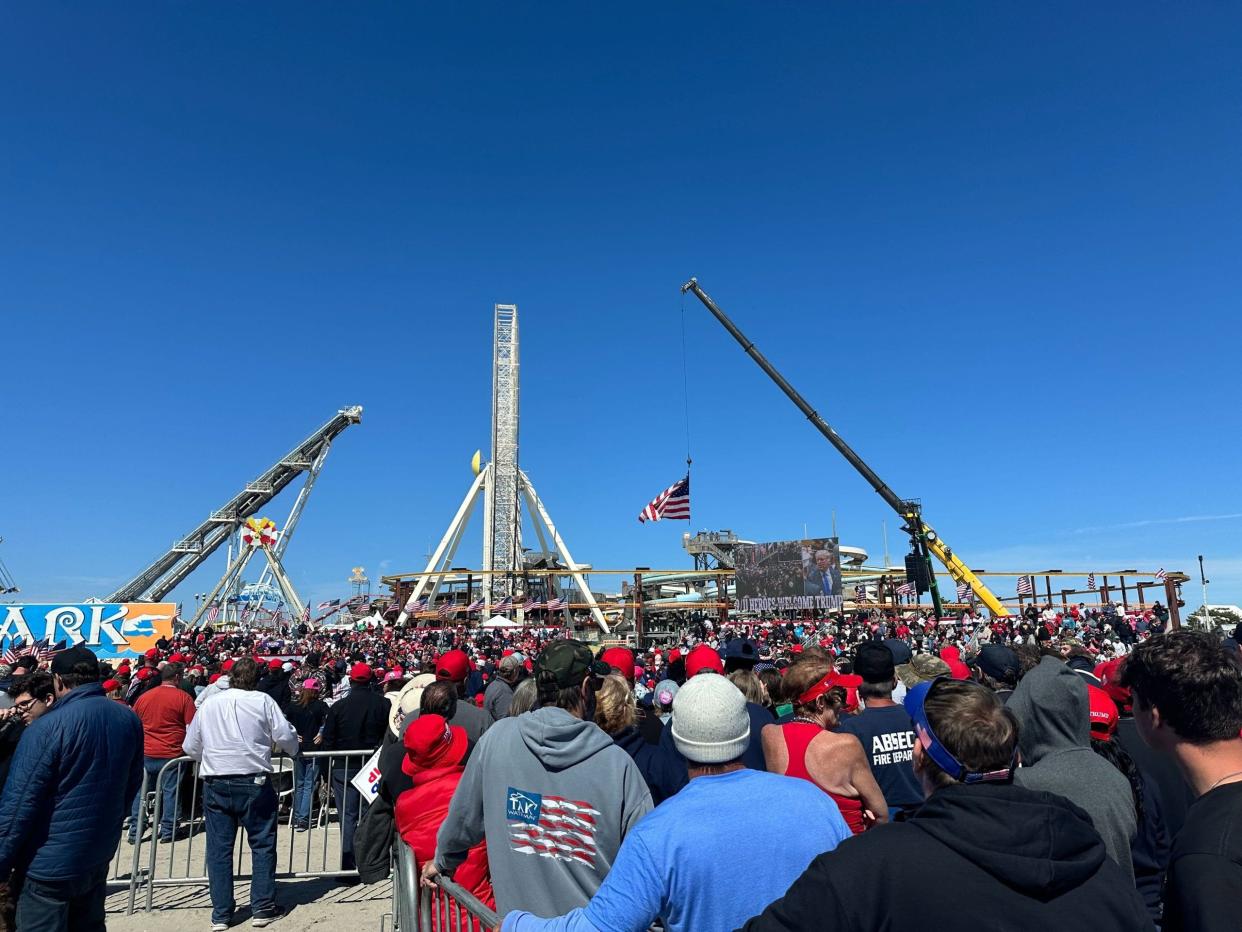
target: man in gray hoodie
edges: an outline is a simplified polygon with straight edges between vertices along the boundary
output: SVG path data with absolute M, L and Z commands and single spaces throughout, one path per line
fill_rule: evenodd
M 438 835 L 436 858 L 423 869 L 424 884 L 432 884 L 437 873 L 450 874 L 464 861 L 470 848 L 485 839 L 499 915 L 518 908 L 548 919 L 587 904 L 611 869 L 624 837 L 653 806 L 649 790 L 634 760 L 594 724 L 595 693 L 609 668 L 594 659 L 586 644 L 564 639 L 549 644 L 533 665 L 540 706 L 533 712 L 496 722 L 481 738 L 469 760 Z
M 1022 765 L 1013 778 L 1016 785 L 1061 795 L 1087 812 L 1109 855 L 1134 882 L 1130 844 L 1138 828 L 1131 787 L 1124 775 L 1090 748 L 1090 702 L 1085 681 L 1058 659 L 1047 656 L 1021 680 L 1006 706 L 1020 720 L 1019 739 Z

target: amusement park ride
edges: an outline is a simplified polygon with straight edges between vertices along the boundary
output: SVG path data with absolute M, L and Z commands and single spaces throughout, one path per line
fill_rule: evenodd
M 107 597 L 106 602 L 160 601 L 223 544 L 229 541 L 228 568 L 209 596 L 202 599 L 193 619 L 196 625 L 213 607 L 224 610 L 219 620 L 227 620 L 235 605 L 258 611 L 267 602 L 282 603 L 302 618 L 306 611 L 282 568 L 282 559 L 333 441 L 348 427 L 361 422 L 362 406 L 351 406 L 341 410 L 216 511 L 131 580 Z M 254 520 L 254 516 L 302 473 L 307 475 L 281 532 L 268 519 Z M 262 551 L 267 563 L 257 583 L 243 586 L 240 573 L 257 551 Z
M 483 573 L 482 600 L 486 614 L 493 605 L 516 596 L 513 586 L 526 568 L 522 540 L 522 506 L 524 501 L 542 551 L 550 554 L 549 541 L 600 630 L 608 634 L 609 628 L 582 572 L 588 568 L 575 562 L 537 492 L 518 462 L 519 410 L 519 339 L 517 306 L 496 304 L 494 310 L 492 433 L 492 459 L 483 465 L 477 452 L 473 462 L 474 480 L 424 570 L 417 578 L 406 608 L 424 600 L 430 606 L 449 576 L 460 576 L 449 570 L 478 500 L 483 499 Z M 403 625 L 411 613 L 404 608 L 397 621 Z

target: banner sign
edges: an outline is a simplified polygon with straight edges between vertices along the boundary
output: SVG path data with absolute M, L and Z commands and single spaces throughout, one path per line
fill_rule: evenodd
M 761 613 L 786 610 L 841 611 L 843 604 L 839 551 L 837 538 L 818 538 L 802 540 L 740 545 L 734 548 L 736 572 L 736 595 L 739 611 Z
M 381 777 L 379 762 L 381 749 L 377 749 L 372 756 L 361 769 L 351 780 L 351 785 L 357 790 L 368 805 L 372 804 L 378 796 L 378 787 Z
M 163 637 L 172 638 L 177 608 L 174 603 L 88 603 L 80 604 L 0 605 L 0 654 L 15 645 L 26 647 L 40 642 L 51 648 L 61 642 L 64 647 L 84 644 L 94 651 L 101 660 L 115 660 L 140 657 Z

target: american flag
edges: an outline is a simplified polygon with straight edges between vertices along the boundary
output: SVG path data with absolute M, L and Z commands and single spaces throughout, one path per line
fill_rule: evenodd
M 666 519 L 690 519 L 690 496 L 689 475 L 671 486 L 655 498 L 640 512 L 638 519 L 641 523 Z
M 531 611 L 536 609 L 542 607 L 542 603 L 539 602 L 532 597 L 527 597 L 522 606 L 523 611 Z
M 854 587 L 855 596 L 855 600 L 859 602 L 863 602 L 868 601 L 867 589 L 865 585 L 858 585 Z
M 898 586 L 896 590 L 899 596 L 908 597 L 915 595 L 916 589 L 914 584 L 910 582 L 905 582 Z
M 23 638 L 19 637 L 12 640 L 9 647 L 0 658 L 0 662 L 11 665 L 17 661 L 20 657 L 25 656 L 30 652 L 30 649 L 23 649 L 22 646 L 24 642 Z
M 485 600 L 481 598 L 470 603 L 463 609 L 467 612 L 476 612 L 481 610 L 485 604 Z
M 1167 574 L 1163 567 L 1158 569 L 1154 575 L 1154 577 L 1157 581 L 1161 581 L 1165 580 Z
M 310 620 L 310 616 L 311 610 L 308 603 L 304 608 L 302 612 L 301 619 L 304 623 Z
M 969 582 L 962 581 L 958 583 L 956 588 L 957 592 L 957 598 L 959 602 L 966 602 L 972 597 L 973 591 Z
M 220 612 L 220 606 L 218 602 L 213 602 L 211 605 L 207 614 L 207 621 L 215 621 L 218 619 Z
M 412 595 L 405 605 L 404 610 L 407 614 L 411 614 L 423 611 L 427 607 L 428 601 L 426 597 L 416 600 Z
M 340 604 L 340 599 L 332 599 L 334 600 L 324 601 L 318 604 L 317 609 L 322 611 L 323 610 L 334 607 Z
M 1097 589 L 1096 578 L 1094 573 L 1089 573 L 1087 577 L 1087 583 L 1088 589 L 1093 591 Z
M 437 616 L 442 619 L 447 618 L 457 610 L 457 605 L 453 602 L 444 602 L 437 610 Z
M 556 611 L 563 610 L 566 606 L 566 600 L 558 595 L 548 600 L 545 607 L 550 611 Z
M 509 787 L 506 802 L 506 814 L 511 848 L 516 853 L 530 854 L 594 867 L 597 853 L 595 830 L 600 811 L 587 802 L 540 794 Z
M 498 612 L 502 612 L 512 610 L 514 602 L 512 596 L 508 596 L 504 599 L 493 606 L 493 611 Z
M 1033 595 L 1034 589 L 1033 577 L 1029 576 L 1020 576 L 1017 583 L 1017 595 Z

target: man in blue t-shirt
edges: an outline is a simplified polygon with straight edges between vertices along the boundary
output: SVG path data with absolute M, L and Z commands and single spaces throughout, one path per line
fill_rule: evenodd
M 915 809 L 923 803 L 923 792 L 912 765 L 915 736 L 912 720 L 903 707 L 891 699 L 896 683 L 894 656 L 883 642 L 865 642 L 857 646 L 853 665 L 854 673 L 864 681 L 857 691 L 866 708 L 857 715 L 843 719 L 837 731 L 856 735 L 862 744 L 873 774 L 890 808 L 890 820 L 902 811 Z
M 669 932 L 735 929 L 753 915 L 757 906 L 778 900 L 818 854 L 833 849 L 851 834 L 833 800 L 809 781 L 748 769 L 741 760 L 750 738 L 750 721 L 742 693 L 724 676 L 702 675 L 689 680 L 676 695 L 668 728 L 689 767 L 689 785 L 643 817 L 625 838 L 608 875 L 587 906 L 548 920 L 518 910 L 506 914 L 502 932 L 645 932 L 658 917 Z M 772 819 L 792 814 L 797 821 L 776 832 Z M 736 857 L 743 842 L 749 871 Z

